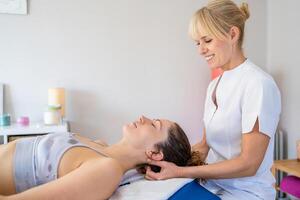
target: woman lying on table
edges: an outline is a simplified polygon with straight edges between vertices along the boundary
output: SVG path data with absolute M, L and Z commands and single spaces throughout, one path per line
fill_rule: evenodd
M 142 116 L 139 120 L 123 126 L 123 138 L 117 143 L 111 146 L 102 145 L 82 136 L 69 133 L 55 133 L 43 136 L 21 139 L 0 146 L 0 199 L 66 199 L 106 199 L 110 197 L 118 186 L 124 173 L 130 169 L 140 166 L 146 163 L 149 158 L 156 160 L 164 160 L 172 162 L 180 166 L 193 165 L 191 149 L 188 139 L 183 130 L 174 122 L 168 120 L 160 119 L 151 120 Z M 1 196 L 2 195 L 12 195 L 10 196 Z

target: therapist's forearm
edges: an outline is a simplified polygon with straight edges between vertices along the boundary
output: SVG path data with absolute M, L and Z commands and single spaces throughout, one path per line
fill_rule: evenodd
M 257 172 L 248 164 L 246 164 L 250 162 L 239 157 L 234 159 L 219 162 L 219 163 L 210 164 L 201 166 L 187 167 L 180 167 L 178 172 L 178 176 L 180 177 L 193 178 L 216 179 L 236 178 L 239 177 L 253 176 Z

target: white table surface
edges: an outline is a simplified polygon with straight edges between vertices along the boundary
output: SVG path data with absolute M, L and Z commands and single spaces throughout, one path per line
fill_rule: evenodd
M 31 125 L 26 126 L 22 126 L 13 122 L 12 125 L 8 126 L 4 126 L 0 127 L 0 136 L 3 136 L 4 140 L 4 144 L 6 144 L 8 142 L 8 138 L 9 136 L 18 135 L 18 136 L 23 135 L 45 134 L 53 132 L 64 132 L 69 131 L 69 126 L 68 122 L 63 122 L 62 124 L 56 125 L 45 125 L 41 122 L 33 122 L 29 124 Z

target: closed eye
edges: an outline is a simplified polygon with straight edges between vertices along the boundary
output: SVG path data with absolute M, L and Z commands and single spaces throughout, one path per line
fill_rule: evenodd
M 202 37 L 199 41 L 194 41 L 196 42 L 196 46 L 200 46 L 201 45 L 200 40 L 203 40 L 205 44 L 206 43 L 210 43 L 212 40 L 213 39 L 206 37 L 208 36 L 206 36 Z

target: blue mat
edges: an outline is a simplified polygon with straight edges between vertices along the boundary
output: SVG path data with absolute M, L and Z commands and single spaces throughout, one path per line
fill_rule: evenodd
M 198 183 L 196 180 L 193 181 L 187 184 L 181 188 L 168 199 L 169 200 L 200 200 L 198 199 L 205 200 L 221 200 L 221 198 L 212 193 L 200 185 Z

